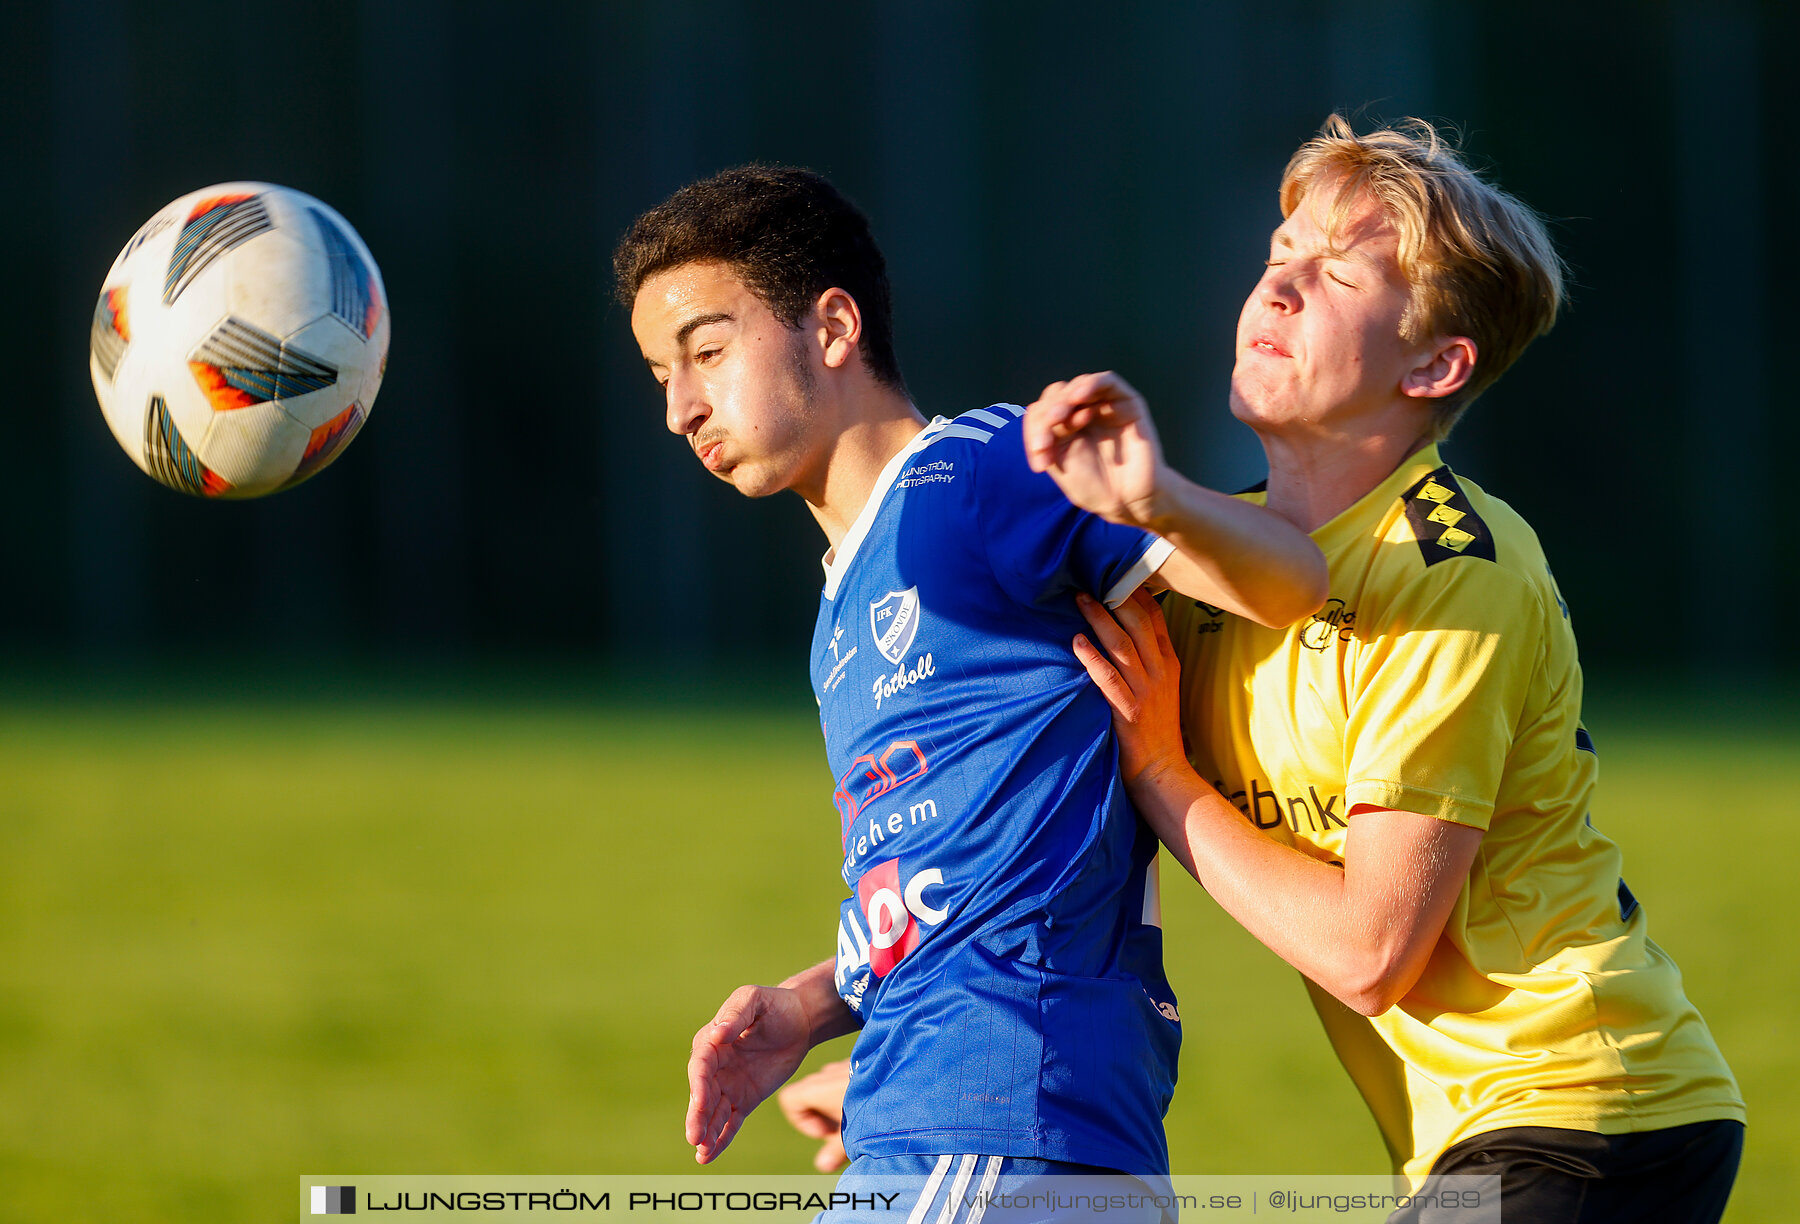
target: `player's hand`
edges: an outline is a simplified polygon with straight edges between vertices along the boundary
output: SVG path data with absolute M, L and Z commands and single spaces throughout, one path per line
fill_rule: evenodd
M 1077 604 L 1093 631 L 1093 640 L 1079 634 L 1073 642 L 1075 653 L 1110 704 L 1119 747 L 1121 776 L 1127 785 L 1187 762 L 1180 724 L 1179 665 L 1160 609 L 1141 587 L 1112 614 L 1097 600 L 1078 594 Z
M 1028 406 L 1023 425 L 1026 457 L 1032 470 L 1049 473 L 1072 503 L 1112 522 L 1149 528 L 1154 520 L 1156 496 L 1162 481 L 1163 459 L 1159 442 L 1145 402 L 1135 389 L 1115 372 L 1086 374 L 1047 386 L 1037 401 Z
M 744 986 L 732 993 L 711 1021 L 696 1033 L 687 1067 L 690 1099 L 685 1121 L 686 1140 L 696 1148 L 696 1161 L 708 1164 L 728 1146 L 750 1112 L 792 1076 L 812 1044 L 809 1021 L 796 991 L 779 987 Z
M 843 1104 L 850 1076 L 850 1063 L 847 1059 L 829 1063 L 782 1089 L 777 1097 L 781 1110 L 789 1122 L 804 1135 L 824 1141 L 812 1160 L 820 1173 L 833 1173 L 849 1163 L 841 1132 Z

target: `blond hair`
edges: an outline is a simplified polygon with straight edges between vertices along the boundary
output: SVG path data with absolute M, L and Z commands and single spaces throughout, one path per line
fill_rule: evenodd
M 1437 403 L 1428 439 L 1443 439 L 1469 404 L 1512 364 L 1533 339 L 1551 329 L 1563 301 L 1565 268 L 1537 214 L 1522 202 L 1479 177 L 1430 123 L 1416 118 L 1358 137 L 1345 117 L 1334 113 L 1291 158 L 1281 180 L 1279 199 L 1284 218 L 1290 215 L 1315 184 L 1340 187 L 1324 227 L 1332 241 L 1358 197 L 1379 202 L 1399 232 L 1399 267 L 1411 287 L 1411 301 L 1401 323 L 1401 338 L 1411 345 L 1436 336 L 1467 336 L 1479 350 L 1474 374 L 1463 388 Z

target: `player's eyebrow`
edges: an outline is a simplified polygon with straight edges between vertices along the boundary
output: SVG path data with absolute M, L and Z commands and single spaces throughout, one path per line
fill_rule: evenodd
M 683 348 L 694 331 L 701 327 L 714 323 L 735 320 L 735 315 L 724 311 L 714 311 L 698 315 L 684 322 L 675 334 L 675 343 L 677 348 Z
M 1360 264 L 1371 267 L 1377 267 L 1377 262 L 1372 256 L 1342 246 L 1336 242 L 1332 236 L 1327 235 L 1325 243 L 1319 250 L 1318 254 L 1325 258 Z M 1272 245 L 1290 250 L 1296 249 L 1296 243 L 1291 236 L 1278 229 L 1271 234 Z

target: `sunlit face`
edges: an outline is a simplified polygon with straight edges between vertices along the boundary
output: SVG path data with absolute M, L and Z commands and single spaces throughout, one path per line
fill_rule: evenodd
M 666 426 L 686 439 L 705 468 L 753 498 L 795 487 L 803 492 L 820 479 L 828 441 L 818 426 L 810 355 L 804 331 L 788 328 L 725 264 L 710 261 L 684 264 L 646 278 L 635 297 L 630 326 L 650 369 L 666 394 Z
M 1279 432 L 1287 427 L 1341 424 L 1392 405 L 1408 372 L 1417 365 L 1426 351 L 1401 340 L 1400 329 L 1411 291 L 1399 268 L 1397 231 L 1379 204 L 1360 196 L 1348 210 L 1333 244 L 1323 227 L 1338 193 L 1336 185 L 1317 184 L 1273 234 L 1267 268 L 1241 311 L 1231 392 L 1233 414 L 1260 430 Z

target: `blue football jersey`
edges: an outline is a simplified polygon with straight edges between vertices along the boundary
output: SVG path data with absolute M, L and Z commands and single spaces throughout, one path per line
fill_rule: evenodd
M 811 670 L 835 786 L 848 897 L 841 906 L 835 972 L 838 990 L 864 1022 L 854 1049 L 844 1135 L 852 1155 L 966 1152 L 1051 1159 L 1153 1174 L 1169 1169 L 1162 1120 L 1173 1092 L 1180 1035 L 1178 1011 L 1163 970 L 1154 875 L 1157 840 L 1131 809 L 1119 779 L 1109 707 L 1072 652 L 1071 639 L 1087 628 L 1072 598 L 1080 590 L 1115 603 L 1130 593 L 1169 555 L 1168 543 L 1075 509 L 1047 475 L 1031 472 L 1024 458 L 1020 407 L 999 405 L 932 423 L 883 470 L 869 501 L 827 563 Z

